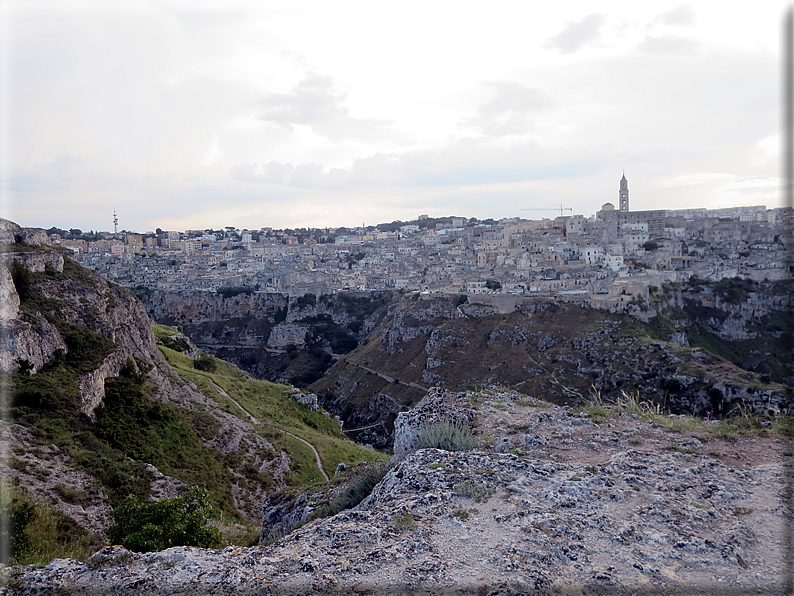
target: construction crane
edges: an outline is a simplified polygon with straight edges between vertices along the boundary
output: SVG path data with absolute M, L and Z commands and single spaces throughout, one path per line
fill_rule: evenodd
M 572 208 L 564 208 L 562 204 L 560 204 L 559 208 L 522 208 L 519 210 L 528 211 L 555 211 L 560 210 L 560 216 L 564 216 L 564 211 L 572 211 Z

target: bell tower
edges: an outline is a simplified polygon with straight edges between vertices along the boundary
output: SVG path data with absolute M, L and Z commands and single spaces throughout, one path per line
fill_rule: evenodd
M 629 197 L 628 182 L 625 176 L 625 171 L 620 181 L 619 200 L 619 212 L 629 212 Z

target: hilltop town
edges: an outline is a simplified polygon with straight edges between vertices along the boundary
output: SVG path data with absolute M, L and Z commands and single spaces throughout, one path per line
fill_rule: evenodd
M 224 292 L 223 288 L 300 296 L 309 293 L 320 295 L 346 290 L 372 290 L 391 289 L 432 293 L 545 295 L 556 294 L 614 310 L 639 297 L 647 298 L 647 288 L 694 277 L 710 280 L 739 276 L 759 281 L 785 278 L 785 224 L 790 209 L 748 206 L 711 210 L 705 209 L 629 211 L 628 183 L 624 176 L 620 183 L 618 207 L 606 202 L 593 216 L 566 215 L 562 206 L 558 217 L 537 220 L 508 218 L 497 221 L 458 217 L 432 218 L 421 214 L 414 222 L 396 222 L 370 227 L 282 230 L 265 227 L 255 230 L 234 228 L 136 233 L 59 234 L 56 228 L 49 230 L 50 241 L 75 251 L 79 263 L 122 285 L 156 290 Z

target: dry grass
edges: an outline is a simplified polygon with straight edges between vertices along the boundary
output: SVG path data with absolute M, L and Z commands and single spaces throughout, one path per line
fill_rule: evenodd
M 716 438 L 735 438 L 742 435 L 775 436 L 794 436 L 794 418 L 788 410 L 782 411 L 769 408 L 762 414 L 749 405 L 740 404 L 726 418 L 708 421 L 693 415 L 676 416 L 666 413 L 662 405 L 642 399 L 638 391 L 632 394 L 622 390 L 620 397 L 611 401 L 603 400 L 599 391 L 593 387 L 588 401 L 578 410 L 588 414 L 594 418 L 613 418 L 625 413 L 644 421 L 650 421 L 674 432 L 699 431 L 705 433 L 701 439 Z

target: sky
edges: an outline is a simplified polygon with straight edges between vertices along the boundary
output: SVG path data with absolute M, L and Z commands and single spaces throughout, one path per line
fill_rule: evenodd
M 754 205 L 783 206 L 779 161 L 781 38 L 785 2 L 677 1 L 636 2 L 405 0 L 398 2 L 295 0 L 282 1 L 0 0 L 0 213 L 23 226 L 112 230 L 115 208 L 120 230 L 333 227 L 413 220 L 419 215 L 538 219 L 563 214 L 593 215 L 606 202 L 618 203 L 619 181 L 624 172 L 629 182 L 631 210 Z

